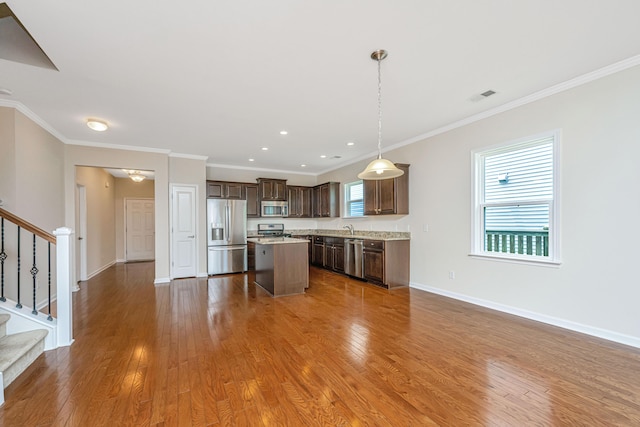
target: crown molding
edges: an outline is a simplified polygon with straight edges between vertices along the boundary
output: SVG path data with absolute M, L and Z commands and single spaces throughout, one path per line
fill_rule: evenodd
M 113 144 L 109 144 L 93 142 L 76 140 L 69 140 L 65 143 L 69 145 L 92 147 L 97 148 L 120 150 L 133 151 L 152 153 L 169 155 L 171 151 L 167 149 L 161 149 L 149 147 L 143 147 L 123 145 Z
M 62 142 L 66 144 L 68 140 L 54 128 L 42 119 L 35 113 L 23 104 L 17 101 L 2 99 L 0 99 L 0 106 L 14 108 L 44 129 L 57 139 Z
M 181 158 L 195 160 L 202 160 L 206 162 L 207 161 L 209 157 L 208 156 L 196 155 L 180 153 L 169 152 L 169 157 Z
M 278 173 L 299 175 L 312 176 L 317 177 L 318 174 L 307 172 L 292 171 L 275 169 L 261 168 L 241 166 L 230 165 L 218 164 L 207 163 L 205 167 L 210 168 L 208 167 L 226 169 L 242 170 L 246 170 L 267 172 Z

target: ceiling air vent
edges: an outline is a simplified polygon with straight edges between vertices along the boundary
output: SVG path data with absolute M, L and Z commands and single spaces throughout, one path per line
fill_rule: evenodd
M 473 102 L 477 102 L 487 98 L 488 97 L 493 95 L 497 92 L 493 90 L 488 90 L 484 92 L 476 95 L 473 95 L 469 100 Z

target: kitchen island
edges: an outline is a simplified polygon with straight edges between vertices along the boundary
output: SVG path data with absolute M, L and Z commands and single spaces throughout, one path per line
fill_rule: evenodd
M 262 237 L 260 238 L 250 238 L 246 241 L 256 244 L 255 253 L 255 283 L 262 287 L 275 297 L 287 295 L 302 294 L 309 285 L 308 240 L 285 237 Z

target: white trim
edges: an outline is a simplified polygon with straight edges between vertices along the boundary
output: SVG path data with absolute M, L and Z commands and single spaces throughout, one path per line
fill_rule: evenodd
M 154 281 L 154 285 L 158 285 L 167 284 L 171 282 L 171 279 L 167 277 L 163 277 L 165 278 L 156 278 Z
M 97 270 L 87 276 L 87 281 L 104 271 L 114 265 L 115 265 L 116 261 L 114 260 L 113 260 Z
M 64 143 L 66 143 L 67 139 L 30 109 L 20 102 L 4 99 L 0 99 L 0 107 L 7 107 L 14 108 L 19 111 L 42 128 L 59 140 Z
M 196 278 L 208 278 L 208 273 L 206 272 L 201 272 L 196 275 Z
M 201 160 L 205 161 L 208 160 L 209 156 L 196 155 L 190 154 L 178 153 L 170 152 L 168 157 L 182 158 L 196 160 Z
M 316 177 L 320 174 L 310 173 L 308 172 L 292 171 L 273 169 L 242 166 L 215 164 L 207 163 L 206 167 L 226 169 L 243 170 L 248 170 L 257 171 L 278 173 L 289 174 L 295 174 L 309 176 L 314 176 Z
M 640 337 L 636 337 L 571 321 L 526 310 L 465 295 L 413 282 L 411 282 L 409 287 L 454 299 L 501 312 L 559 327 L 565 329 L 633 347 L 640 348 Z
M 74 140 L 66 140 L 64 144 L 71 145 L 93 147 L 97 148 L 110 149 L 133 151 L 152 153 L 169 155 L 172 151 L 167 149 L 162 149 L 147 147 L 142 147 L 125 145 L 113 144 L 108 144 L 95 142 Z
M 483 253 L 482 254 L 470 253 L 468 256 L 475 259 L 484 260 L 497 261 L 518 264 L 552 267 L 559 267 L 562 263 L 561 261 L 548 259 L 541 257 L 525 256 L 509 255 L 505 253 Z

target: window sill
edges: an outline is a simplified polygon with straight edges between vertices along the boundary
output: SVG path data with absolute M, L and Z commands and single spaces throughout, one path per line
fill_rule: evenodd
M 487 253 L 479 254 L 471 253 L 468 255 L 472 258 L 490 261 L 494 261 L 512 263 L 538 266 L 547 267 L 553 267 L 557 268 L 561 266 L 561 261 L 556 260 L 544 259 L 535 259 L 527 257 L 523 257 L 511 256 L 500 254 L 485 254 Z

